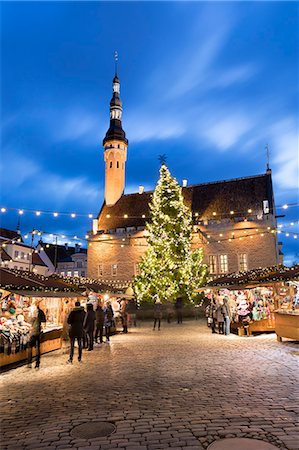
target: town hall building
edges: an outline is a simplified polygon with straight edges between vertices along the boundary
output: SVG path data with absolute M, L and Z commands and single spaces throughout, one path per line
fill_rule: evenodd
M 250 270 L 256 268 L 279 264 L 279 252 L 277 239 L 274 197 L 271 171 L 268 167 L 266 173 L 257 175 L 182 187 L 185 204 L 192 210 L 193 224 L 192 248 L 204 248 L 204 262 L 208 264 L 210 276 L 216 277 L 227 273 Z M 152 192 L 144 192 L 142 185 L 138 193 L 124 195 L 128 140 L 122 126 L 122 103 L 120 97 L 120 81 L 116 72 L 113 81 L 113 94 L 110 104 L 110 126 L 103 140 L 105 168 L 105 199 L 98 216 L 93 222 L 93 231 L 89 234 L 88 245 L 88 276 L 105 281 L 125 284 L 130 282 L 135 274 L 139 274 L 139 262 L 147 247 L 145 224 L 150 219 L 149 208 Z

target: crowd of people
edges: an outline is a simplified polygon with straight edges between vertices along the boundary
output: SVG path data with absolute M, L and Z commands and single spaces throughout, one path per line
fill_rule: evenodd
M 161 328 L 161 321 L 164 313 L 166 316 L 167 323 L 171 323 L 172 319 L 176 316 L 177 323 L 182 325 L 183 315 L 183 309 L 184 305 L 182 297 L 178 297 L 175 303 L 168 301 L 163 305 L 157 294 L 155 297 L 153 315 L 154 319 L 153 330 L 156 330 L 156 325 L 159 332 Z
M 137 308 L 134 300 L 121 299 L 119 302 L 119 311 L 116 318 L 112 307 L 109 301 L 104 302 L 98 301 L 95 308 L 92 302 L 86 304 L 86 309 L 81 305 L 80 300 L 76 302 L 74 307 L 67 317 L 68 331 L 70 342 L 70 350 L 68 364 L 72 364 L 74 357 L 75 345 L 77 341 L 78 348 L 78 361 L 82 362 L 82 350 L 92 351 L 95 345 L 102 345 L 105 337 L 105 343 L 110 343 L 111 330 L 116 327 L 116 320 L 119 320 L 122 325 L 122 332 L 128 333 L 128 326 L 136 326 L 136 318 Z M 42 333 L 42 323 L 47 321 L 45 314 L 38 305 L 32 313 L 30 339 L 28 347 L 27 367 L 32 368 L 32 349 L 36 347 L 36 355 L 35 368 L 38 369 L 40 365 L 40 359 L 41 353 L 40 349 Z
M 228 335 L 230 334 L 230 325 L 232 316 L 229 301 L 227 297 L 218 296 L 212 299 L 206 309 L 207 325 L 211 327 L 212 333 L 216 333 L 216 327 L 219 334 Z
M 87 303 L 85 312 L 79 301 L 77 301 L 74 308 L 70 313 L 66 322 L 69 324 L 70 350 L 70 354 L 68 364 L 72 364 L 74 356 L 74 351 L 75 343 L 77 340 L 78 348 L 78 361 L 82 362 L 82 349 L 87 348 L 87 351 L 91 351 L 94 349 L 94 345 L 100 345 L 104 342 L 103 338 L 105 337 L 105 342 L 110 343 L 111 328 L 115 326 L 115 319 L 113 309 L 109 301 L 105 302 L 104 307 L 99 300 L 95 311 L 92 303 Z M 132 325 L 136 326 L 136 305 L 134 300 L 121 299 L 120 302 L 120 310 L 118 318 L 120 318 L 123 328 L 122 332 L 127 333 L 128 331 L 128 325 Z

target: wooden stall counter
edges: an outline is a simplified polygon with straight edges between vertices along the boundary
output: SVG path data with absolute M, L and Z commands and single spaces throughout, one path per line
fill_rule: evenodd
M 43 333 L 41 340 L 41 355 L 61 348 L 62 344 L 61 333 L 62 335 L 62 327 L 58 327 L 53 329 L 45 330 Z M 15 353 L 5 354 L 7 353 L 0 353 L 0 367 L 3 367 L 11 365 L 27 359 L 27 350 L 22 350 Z M 33 358 L 36 354 L 36 348 L 32 348 L 32 352 Z
M 277 335 L 277 339 L 280 343 L 283 337 L 299 341 L 299 310 L 294 311 L 292 310 L 276 310 L 275 313 L 275 331 Z

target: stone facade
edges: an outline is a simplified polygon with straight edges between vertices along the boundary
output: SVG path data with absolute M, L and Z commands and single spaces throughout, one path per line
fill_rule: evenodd
M 233 223 L 221 223 L 207 227 L 201 227 L 200 231 L 194 232 L 192 242 L 194 248 L 204 248 L 204 262 L 209 265 L 211 277 L 223 274 L 278 264 L 279 260 L 276 234 L 271 232 L 268 227 L 272 229 L 275 225 L 273 219 L 269 220 Z M 138 264 L 147 247 L 144 231 L 127 232 L 124 228 L 123 232 L 96 235 L 91 238 L 88 248 L 88 275 L 93 278 L 97 278 L 103 281 L 130 281 L 138 272 Z M 220 234 L 224 235 L 218 238 L 223 241 L 214 241 Z M 207 236 L 211 236 L 211 241 L 207 240 Z

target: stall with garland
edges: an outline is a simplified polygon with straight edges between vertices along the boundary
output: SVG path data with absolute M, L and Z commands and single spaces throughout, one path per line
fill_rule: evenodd
M 78 292 L 75 287 L 69 285 L 60 280 L 50 277 L 45 277 L 27 272 L 4 269 L 0 269 L 0 300 L 1 304 L 0 323 L 0 366 L 2 367 L 27 359 L 27 348 L 30 336 L 31 326 L 31 322 L 33 311 L 37 303 L 45 313 L 47 321 L 43 327 L 41 343 L 41 353 L 46 353 L 61 348 L 62 342 L 62 338 L 67 335 L 67 328 L 66 319 L 76 300 L 83 298 L 82 293 Z
M 61 348 L 63 340 L 68 340 L 68 329 L 67 318 L 76 301 L 80 300 L 83 307 L 88 303 L 92 303 L 95 309 L 98 302 L 103 302 L 109 299 L 112 305 L 116 318 L 120 307 L 118 297 L 123 295 L 119 290 L 93 279 L 78 277 L 65 277 L 55 274 L 48 277 L 25 271 L 0 268 L 0 303 L 1 307 L 0 316 L 0 368 L 26 359 L 31 327 L 31 322 L 33 311 L 38 304 L 46 316 L 46 322 L 43 326 L 41 344 L 41 353 L 46 353 Z
M 282 265 L 256 269 L 247 272 L 230 274 L 214 280 L 208 283 L 206 293 L 207 296 L 224 296 L 228 297 L 232 315 L 231 331 L 238 333 L 240 335 L 248 334 L 248 335 L 261 332 L 276 332 L 278 337 L 287 337 L 293 339 L 299 339 L 299 302 L 298 295 L 299 264 L 289 268 Z

